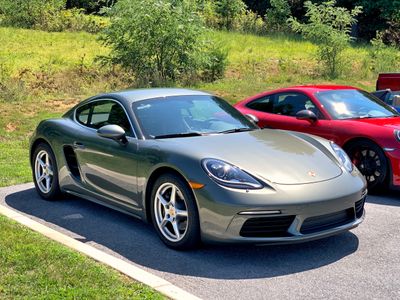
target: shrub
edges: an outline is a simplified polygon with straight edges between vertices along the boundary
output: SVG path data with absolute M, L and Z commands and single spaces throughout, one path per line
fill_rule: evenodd
M 3 16 L 2 21 L 3 25 L 28 28 L 40 28 L 46 24 L 65 7 L 66 0 L 28 0 L 30 1 L 22 0 L 0 0 L 0 12 Z
M 397 49 L 393 47 L 387 46 L 383 41 L 384 34 L 378 32 L 376 37 L 371 42 L 371 46 L 368 57 L 369 61 L 370 70 L 374 73 L 389 72 L 393 72 L 397 71 L 400 66 L 399 62 L 400 60 L 400 55 Z
M 242 0 L 218 0 L 216 3 L 216 11 L 220 17 L 220 27 L 228 30 L 232 30 L 234 27 L 234 22 L 237 18 L 245 13 L 247 7 Z
M 309 19 L 307 23 L 301 23 L 294 18 L 289 18 L 289 23 L 294 31 L 300 33 L 306 38 L 310 39 L 318 44 L 317 58 L 323 65 L 324 74 L 334 78 L 341 74 L 343 66 L 343 59 L 342 54 L 351 39 L 350 32 L 352 25 L 356 23 L 355 17 L 361 12 L 361 7 L 356 7 L 350 11 L 345 8 L 339 7 L 335 7 L 336 1 L 332 0 L 319 4 L 315 4 L 309 1 L 304 4 L 307 11 L 305 16 Z
M 115 6 L 110 10 L 111 23 L 101 35 L 101 40 L 113 49 L 108 56 L 99 58 L 104 62 L 120 65 L 124 68 L 132 71 L 139 82 L 153 85 L 164 84 L 193 76 L 195 74 L 200 74 L 204 67 L 204 54 L 209 46 L 204 39 L 205 30 L 197 12 L 196 2 L 189 0 L 172 1 L 160 0 L 119 0 Z
M 253 12 L 249 10 L 247 10 L 247 11 L 238 17 L 237 24 L 237 29 L 242 32 L 247 33 L 252 33 L 260 35 L 265 34 L 266 30 L 266 26 L 264 20 L 260 16 Z
M 267 9 L 265 17 L 267 25 L 267 30 L 278 32 L 287 31 L 288 28 L 287 21 L 291 15 L 290 5 L 287 0 L 270 0 L 271 8 Z

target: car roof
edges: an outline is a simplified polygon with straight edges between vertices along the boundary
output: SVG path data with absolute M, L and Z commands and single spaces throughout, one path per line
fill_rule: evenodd
M 96 96 L 96 98 L 101 98 L 109 96 L 113 97 L 112 96 L 125 99 L 126 101 L 133 102 L 149 99 L 158 98 L 170 97 L 175 96 L 184 96 L 211 95 L 205 92 L 194 90 L 189 89 L 173 88 L 149 88 L 147 89 L 129 89 Z
M 358 88 L 354 87 L 345 85 L 297 85 L 299 86 L 294 86 L 287 89 L 293 88 L 291 89 L 298 89 L 309 90 L 314 92 L 330 90 L 355 90 Z

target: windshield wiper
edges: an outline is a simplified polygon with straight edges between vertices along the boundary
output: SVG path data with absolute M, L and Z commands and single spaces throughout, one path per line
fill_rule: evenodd
M 253 128 L 233 128 L 235 129 L 231 129 L 219 132 L 221 134 L 226 134 L 239 132 L 252 131 L 255 129 Z
M 173 138 L 188 137 L 198 136 L 202 136 L 205 134 L 198 132 L 188 132 L 184 133 L 168 134 L 165 135 L 151 136 L 152 138 L 157 139 Z

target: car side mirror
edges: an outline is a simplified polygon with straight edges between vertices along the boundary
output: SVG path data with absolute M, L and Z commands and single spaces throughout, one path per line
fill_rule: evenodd
M 255 115 L 249 114 L 245 114 L 245 116 L 248 120 L 256 125 L 258 125 L 259 121 L 259 120 Z
M 310 111 L 312 110 L 302 110 L 296 113 L 296 118 L 299 120 L 306 120 L 312 123 L 316 122 L 318 119 L 314 112 Z
M 104 126 L 103 126 L 97 130 L 97 134 L 101 137 L 111 139 L 123 144 L 126 144 L 128 141 L 126 137 L 126 133 L 124 129 L 118 125 L 106 125 Z

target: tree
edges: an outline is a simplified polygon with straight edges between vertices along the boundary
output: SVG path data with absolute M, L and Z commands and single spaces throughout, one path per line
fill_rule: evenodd
M 351 26 L 357 22 L 355 18 L 362 11 L 361 7 L 356 7 L 350 11 L 342 7 L 335 7 L 336 1 L 332 0 L 319 4 L 315 4 L 310 1 L 305 2 L 306 16 L 308 19 L 307 23 L 300 23 L 296 18 L 290 18 L 289 23 L 294 31 L 302 34 L 305 38 L 309 39 L 318 44 L 317 58 L 323 64 L 326 75 L 332 77 L 336 77 L 340 75 L 342 64 L 342 59 L 341 54 L 351 40 L 350 32 Z
M 285 31 L 287 28 L 287 21 L 288 19 L 291 15 L 290 5 L 288 1 L 286 0 L 270 0 L 271 8 L 267 9 L 265 17 L 267 24 L 268 29 L 274 31 Z
M 178 80 L 200 73 L 209 65 L 213 55 L 217 53 L 212 47 L 212 42 L 205 40 L 203 34 L 205 30 L 197 13 L 195 2 L 190 0 L 169 1 L 165 0 L 119 0 L 110 10 L 111 23 L 101 36 L 101 40 L 113 49 L 108 56 L 101 59 L 116 64 L 133 72 L 140 83 L 156 85 Z

